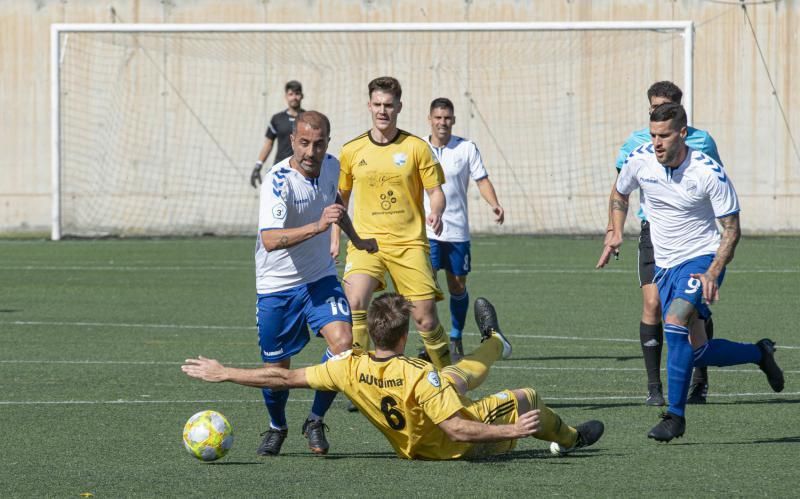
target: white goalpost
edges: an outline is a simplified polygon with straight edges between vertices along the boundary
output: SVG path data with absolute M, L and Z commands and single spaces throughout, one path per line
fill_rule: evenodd
M 403 86 L 403 108 L 397 125 L 416 135 L 428 135 L 427 113 L 431 99 L 448 96 L 455 104 L 455 134 L 475 140 L 506 212 L 506 224 L 499 230 L 475 188 L 470 190 L 470 217 L 474 231 L 516 234 L 585 234 L 601 232 L 606 222 L 607 198 L 613 181 L 616 152 L 630 132 L 647 124 L 646 90 L 655 80 L 674 80 L 684 91 L 684 103 L 691 123 L 693 91 L 693 24 L 689 21 L 656 22 L 309 24 L 55 24 L 51 26 L 52 240 L 65 237 L 235 235 L 256 234 L 258 192 L 249 185 L 249 176 L 271 115 L 284 108 L 283 84 L 294 79 L 304 83 L 304 108 L 323 111 L 333 123 L 329 153 L 337 156 L 341 145 L 371 127 L 366 107 L 368 81 L 383 74 L 397 77 Z

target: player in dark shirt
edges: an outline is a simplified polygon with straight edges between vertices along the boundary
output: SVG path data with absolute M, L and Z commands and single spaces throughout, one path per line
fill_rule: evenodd
M 290 136 L 294 120 L 302 110 L 301 103 L 303 96 L 301 83 L 295 80 L 291 80 L 285 84 L 285 97 L 288 108 L 272 116 L 265 134 L 265 140 L 250 178 L 251 185 L 256 189 L 261 182 L 261 170 L 263 165 L 273 148 L 274 142 L 277 137 L 277 148 L 273 165 L 292 155 Z

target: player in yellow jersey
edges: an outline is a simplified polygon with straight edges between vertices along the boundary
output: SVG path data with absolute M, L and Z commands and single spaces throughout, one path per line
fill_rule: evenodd
M 431 361 L 440 368 L 450 364 L 449 340 L 437 317 L 436 302 L 444 297 L 436 282 L 430 261 L 430 249 L 425 227 L 426 222 L 437 235 L 441 233 L 445 199 L 441 186 L 445 180 L 443 171 L 424 140 L 397 128 L 397 118 L 402 108 L 400 83 L 393 77 L 378 77 L 368 84 L 369 106 L 373 128 L 343 146 L 340 158 L 341 170 L 339 182 L 340 194 L 346 206 L 353 195 L 353 223 L 357 232 L 366 238 L 376 238 L 380 250 L 372 254 L 358 251 L 349 243 L 343 279 L 345 292 L 352 309 L 354 347 L 369 350 L 369 342 L 366 324 L 366 311 L 373 293 L 386 288 L 386 272 L 391 276 L 396 290 L 414 305 L 411 313 Z M 430 214 L 426 217 L 424 203 L 424 192 L 430 198 Z M 338 233 L 332 239 L 332 253 L 338 253 Z
M 381 430 L 400 458 L 438 460 L 482 457 L 504 453 L 514 448 L 517 439 L 530 436 L 551 442 L 551 452 L 562 455 L 593 444 L 603 435 L 604 427 L 600 421 L 588 421 L 574 428 L 563 423 L 560 417 L 545 405 L 534 390 L 529 388 L 502 391 L 475 401 L 465 396 L 465 392 L 478 386 L 485 379 L 492 364 L 511 355 L 511 346 L 500 331 L 494 307 L 482 297 L 476 300 L 474 310 L 483 341 L 476 351 L 455 364 L 438 371 L 431 363 L 403 355 L 408 336 L 411 303 L 396 293 L 385 293 L 373 301 L 368 313 L 369 333 L 375 345 L 375 352 L 349 351 L 332 358 L 323 364 L 292 370 L 269 366 L 252 369 L 230 368 L 208 358 L 187 359 L 181 370 L 190 376 L 212 382 L 228 381 L 248 386 L 284 389 L 301 387 L 344 392 L 375 427 Z

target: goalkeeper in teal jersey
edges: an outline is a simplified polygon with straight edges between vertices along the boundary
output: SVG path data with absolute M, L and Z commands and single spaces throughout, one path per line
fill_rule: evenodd
M 646 405 L 661 406 L 665 405 L 660 375 L 661 357 L 663 342 L 663 331 L 660 301 L 657 287 L 653 282 L 655 263 L 653 247 L 650 236 L 650 227 L 642 207 L 646 207 L 646 199 L 641 199 L 638 215 L 641 220 L 638 259 L 640 288 L 642 289 L 643 305 L 640 327 L 640 339 L 648 380 L 648 394 Z M 660 105 L 669 102 L 681 104 L 682 90 L 670 81 L 661 81 L 653 84 L 647 92 L 651 112 Z M 689 126 L 687 128 L 686 145 L 709 156 L 722 165 L 715 141 L 709 133 Z M 621 147 L 616 162 L 617 173 L 621 171 L 626 160 L 636 150 L 642 146 L 651 142 L 650 129 L 647 127 L 633 132 Z M 702 404 L 706 402 L 708 384 L 707 367 L 694 369 L 688 402 L 692 404 Z M 713 324 L 710 317 L 706 323 L 706 331 L 709 341 L 713 336 Z M 608 236 L 611 230 L 611 216 L 609 211 L 609 221 L 606 234 Z M 612 185 L 612 192 L 616 187 Z

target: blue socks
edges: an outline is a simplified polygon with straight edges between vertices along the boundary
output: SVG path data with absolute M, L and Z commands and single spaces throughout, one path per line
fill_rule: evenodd
M 694 351 L 694 364 L 696 367 L 715 366 L 727 366 L 751 363 L 758 363 L 761 359 L 761 352 L 755 344 L 747 343 L 740 343 L 722 339 L 712 339 L 705 345 Z
M 664 324 L 664 330 L 666 342 L 668 346 L 667 363 L 669 412 L 683 417 L 690 384 L 692 367 L 727 366 L 751 363 L 758 363 L 761 359 L 761 352 L 755 344 L 735 342 L 723 339 L 715 338 L 693 352 L 689 339 L 689 332 L 686 327 L 673 324 Z
M 469 294 L 465 289 L 465 292 L 459 295 L 450 295 L 450 304 L 451 324 L 450 339 L 461 339 L 466 320 L 467 313 L 469 308 Z
M 278 429 L 283 429 L 287 428 L 286 414 L 285 410 L 289 394 L 288 390 L 273 391 L 272 389 L 264 388 L 262 392 L 265 403 L 271 419 L 271 427 Z
M 288 390 L 276 391 L 264 388 L 262 393 L 271 421 L 270 426 L 277 429 L 283 429 L 287 428 L 286 412 L 285 410 L 288 400 L 289 394 Z M 332 404 L 336 396 L 337 392 L 322 391 L 316 391 L 309 419 L 321 420 Z M 321 363 L 325 362 L 334 355 L 327 348 L 321 359 Z
M 691 379 L 691 374 L 694 363 L 692 348 L 688 338 L 689 333 L 687 327 L 666 323 L 664 327 L 664 334 L 668 348 L 667 356 L 668 406 L 668 412 L 683 417 L 688 396 Z
M 335 391 L 315 391 L 314 399 L 309 419 L 318 420 L 322 419 L 332 404 L 337 394 Z M 322 356 L 321 363 L 324 363 L 335 355 L 327 348 Z

